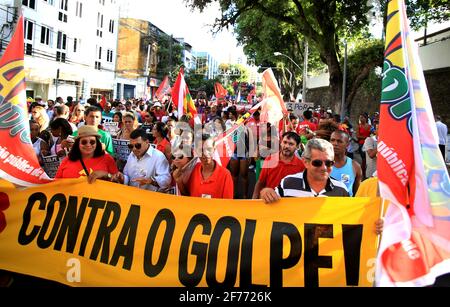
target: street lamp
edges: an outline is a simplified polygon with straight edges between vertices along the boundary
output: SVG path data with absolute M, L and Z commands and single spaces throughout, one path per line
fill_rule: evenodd
M 290 57 L 280 52 L 274 52 L 274 55 L 277 56 L 284 56 L 288 58 L 292 63 L 298 67 L 298 69 L 302 70 L 302 68 Z
M 299 70 L 301 70 L 303 71 L 303 77 L 302 101 L 305 102 L 306 100 L 306 84 L 307 70 L 307 66 L 308 58 L 307 60 L 308 54 L 308 44 L 306 41 L 305 45 L 304 64 L 304 69 L 302 70 L 302 68 L 290 57 L 287 55 L 280 52 L 274 52 L 274 55 L 277 56 L 284 56 L 288 58 Z

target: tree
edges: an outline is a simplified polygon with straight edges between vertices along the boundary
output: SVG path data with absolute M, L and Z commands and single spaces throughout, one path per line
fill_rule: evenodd
M 330 87 L 331 107 L 336 113 L 340 112 L 342 93 L 343 76 L 341 63 L 343 39 L 350 41 L 356 37 L 367 36 L 369 23 L 368 16 L 370 10 L 374 4 L 381 8 L 385 7 L 386 0 L 342 0 L 338 1 L 334 0 L 185 0 L 188 5 L 201 11 L 212 2 L 219 2 L 222 12 L 222 17 L 216 20 L 215 31 L 233 24 L 239 31 L 239 23 L 248 23 L 249 14 L 255 14 L 260 16 L 255 31 L 267 31 L 267 18 L 272 18 L 272 22 L 280 23 L 279 29 L 292 29 L 293 35 L 302 35 L 309 43 L 311 50 L 316 50 L 320 59 L 328 67 Z M 415 24 L 419 25 L 429 18 L 440 20 L 449 20 L 448 0 L 410 0 L 411 7 L 422 10 L 415 11 L 412 19 Z M 368 65 L 360 72 L 356 71 L 352 79 L 359 85 L 370 73 Z M 261 57 L 269 55 L 270 48 L 266 49 L 267 39 L 259 47 L 263 49 Z M 247 52 L 256 56 L 256 48 L 250 44 L 243 47 Z M 348 97 L 354 97 L 353 90 L 348 90 Z M 250 41 L 244 39 L 242 43 L 246 44 Z M 276 45 L 276 41 L 269 43 Z
M 292 27 L 296 33 L 301 33 L 308 41 L 310 46 L 314 46 L 319 54 L 321 61 L 328 66 L 330 77 L 330 86 L 331 106 L 335 112 L 339 112 L 342 93 L 342 83 L 343 79 L 341 67 L 339 60 L 341 52 L 341 44 L 340 39 L 352 33 L 360 33 L 368 24 L 366 15 L 369 9 L 367 0 L 343 0 L 338 2 L 329 0 L 218 0 L 222 10 L 222 18 L 216 21 L 216 27 L 221 28 L 229 25 L 233 25 L 245 14 L 250 11 L 259 11 L 265 17 L 270 17 Z M 193 7 L 201 10 L 215 0 L 189 0 L 188 3 Z
M 157 77 L 161 79 L 165 77 L 163 76 L 169 75 L 172 81 L 173 82 L 177 76 L 180 67 L 183 63 L 182 56 L 182 52 L 184 48 L 179 42 L 175 40 L 170 36 L 164 34 L 159 36 L 157 41 L 158 45 L 158 58 L 157 73 Z
M 291 26 L 270 17 L 266 17 L 259 11 L 255 10 L 247 12 L 241 16 L 235 25 L 235 32 L 239 43 L 244 46 L 244 51 L 249 59 L 258 64 L 260 73 L 270 67 L 273 71 L 275 75 L 280 81 L 280 86 L 282 91 L 285 95 L 285 100 L 294 95 L 301 89 L 303 74 L 304 48 L 305 37 Z M 309 64 L 308 70 L 323 69 L 325 65 L 320 60 L 316 51 L 313 48 L 309 53 Z M 292 58 L 300 67 L 294 64 L 287 58 L 283 56 L 275 56 L 274 52 L 280 52 Z

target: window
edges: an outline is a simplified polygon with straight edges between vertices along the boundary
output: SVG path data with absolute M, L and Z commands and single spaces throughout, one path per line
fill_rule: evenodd
M 113 61 L 113 51 L 111 50 L 107 50 L 107 62 L 108 62 L 112 63 Z
M 23 5 L 28 7 L 32 9 L 36 9 L 36 5 L 35 0 L 22 0 L 22 3 Z
M 60 9 L 66 11 L 68 10 L 68 0 L 60 0 Z
M 78 42 L 79 40 L 76 38 L 74 38 L 73 52 L 76 53 L 77 52 Z
M 57 49 L 66 50 L 66 45 L 67 35 L 62 33 L 61 31 L 58 31 L 57 42 Z
M 50 37 L 51 33 L 50 28 L 49 28 L 45 26 L 41 26 L 41 34 L 40 43 L 45 45 L 50 46 Z
M 33 22 L 29 20 L 25 20 L 24 35 L 24 39 L 27 40 L 32 41 L 33 39 L 33 31 L 34 26 Z
M 99 13 L 98 12 L 97 21 L 97 27 L 99 28 L 103 28 L 103 18 L 104 18 L 103 14 Z
M 68 4 L 68 0 L 60 0 L 60 10 L 58 13 L 58 20 L 63 22 L 67 23 L 67 18 Z
M 101 70 L 101 62 L 97 61 L 95 63 L 95 69 L 97 70 Z
M 56 53 L 56 61 L 64 63 L 66 62 L 66 53 L 58 51 Z
M 46 2 L 50 5 L 54 5 L 54 0 L 44 0 L 44 2 Z
M 99 47 L 98 50 L 98 59 L 101 60 L 102 58 L 102 47 Z
M 83 3 L 82 3 L 78 1 L 76 3 L 76 16 L 80 17 L 81 19 L 82 17 Z
M 25 54 L 28 55 L 33 55 L 33 45 L 29 43 L 25 43 Z
M 97 29 L 97 35 L 98 37 L 102 37 L 102 31 Z
M 114 33 L 114 23 L 115 25 L 114 20 L 110 20 L 109 27 L 109 31 L 110 33 Z

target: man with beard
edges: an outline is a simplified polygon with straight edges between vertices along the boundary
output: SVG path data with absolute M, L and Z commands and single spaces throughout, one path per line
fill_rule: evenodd
M 269 187 L 261 190 L 260 197 L 267 203 L 273 203 L 277 201 L 282 197 L 321 197 L 332 196 L 341 197 L 348 196 L 347 188 L 343 183 L 332 178 L 330 176 L 334 162 L 334 155 L 333 146 L 328 141 L 321 139 L 311 139 L 307 144 L 303 157 L 305 164 L 305 171 L 292 175 L 287 176 L 283 178 L 278 186 L 275 190 Z
M 301 140 L 300 136 L 294 132 L 287 132 L 282 135 L 282 140 L 280 146 L 281 147 L 279 152 L 266 158 L 263 165 L 260 176 L 256 184 L 252 198 L 255 199 L 259 199 L 261 190 L 267 188 L 275 189 L 280 183 L 283 178 L 289 175 L 298 173 L 304 171 L 305 167 L 304 163 L 295 154 L 300 144 Z

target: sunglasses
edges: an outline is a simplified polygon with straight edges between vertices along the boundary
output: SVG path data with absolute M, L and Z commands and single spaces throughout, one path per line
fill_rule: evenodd
M 180 155 L 176 156 L 173 155 L 171 156 L 172 160 L 179 159 L 183 159 L 184 157 L 184 155 Z
M 334 165 L 334 161 L 330 160 L 326 160 L 324 161 L 317 159 L 316 160 L 312 160 L 311 163 L 314 167 L 321 167 L 325 162 L 325 166 L 328 167 L 332 167 Z
M 128 148 L 131 150 L 133 150 L 133 148 L 137 148 L 135 149 L 140 150 L 142 148 L 142 144 L 140 143 L 135 143 L 137 144 L 132 145 L 134 144 L 128 144 Z
M 85 146 L 89 144 L 89 145 L 93 146 L 97 143 L 96 142 L 95 140 L 81 140 L 80 143 L 81 145 Z

